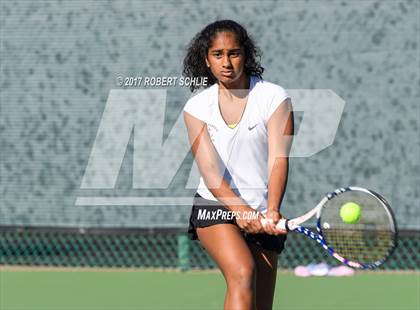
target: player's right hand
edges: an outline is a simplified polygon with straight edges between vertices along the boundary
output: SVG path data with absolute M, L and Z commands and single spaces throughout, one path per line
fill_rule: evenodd
M 287 234 L 287 230 L 283 230 L 279 229 L 276 227 L 278 223 L 283 217 L 278 211 L 273 210 L 269 210 L 264 214 L 265 220 L 262 224 L 264 229 L 267 234 L 274 235 Z

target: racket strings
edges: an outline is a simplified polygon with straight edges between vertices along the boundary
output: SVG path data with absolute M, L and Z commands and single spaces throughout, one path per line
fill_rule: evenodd
M 392 242 L 392 234 L 386 231 L 380 232 L 377 231 L 373 234 L 368 234 L 361 230 L 337 229 L 329 229 L 327 233 L 323 233 L 328 243 L 338 253 L 342 256 L 348 259 L 359 262 L 373 262 L 378 261 L 387 256 Z
M 346 192 L 330 200 L 323 206 L 321 214 L 321 227 L 323 235 L 328 245 L 338 254 L 350 260 L 367 264 L 383 260 L 390 252 L 394 246 L 395 238 L 395 229 L 392 218 L 383 201 L 368 193 L 350 191 L 352 192 Z M 358 204 L 361 209 L 361 217 L 356 223 L 344 223 L 340 215 L 340 209 L 346 202 L 352 202 Z

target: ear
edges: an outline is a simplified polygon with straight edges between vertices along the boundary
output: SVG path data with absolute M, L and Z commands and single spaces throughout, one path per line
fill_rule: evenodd
M 205 59 L 205 60 L 207 67 L 210 67 L 210 64 L 206 56 Z

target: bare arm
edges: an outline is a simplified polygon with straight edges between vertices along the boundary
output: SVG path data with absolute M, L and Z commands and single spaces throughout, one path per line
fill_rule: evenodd
M 213 195 L 218 200 L 231 211 L 241 212 L 246 211 L 253 211 L 243 199 L 237 196 L 223 177 L 219 169 L 217 153 L 207 131 L 207 126 L 205 123 L 184 111 L 184 119 L 187 129 L 190 143 L 193 154 L 201 175 L 207 187 Z M 242 220 L 237 218 L 236 221 L 241 228 L 254 233 L 263 231 L 262 226 L 259 220 Z
M 216 198 L 225 205 L 228 209 L 233 210 L 233 206 L 241 206 L 239 205 L 247 206 L 246 202 L 245 202 L 233 192 L 228 183 L 223 178 L 219 170 L 217 154 L 207 131 L 207 124 L 185 112 L 184 113 L 184 120 L 187 127 L 189 139 L 192 151 L 201 175 L 207 187 Z
M 267 216 L 274 220 L 274 225 L 281 218 L 281 214 L 279 212 L 280 206 L 283 199 L 287 183 L 289 166 L 289 154 L 292 142 L 294 131 L 293 111 L 290 99 L 285 99 L 285 102 L 279 105 L 279 106 L 271 116 L 268 122 L 268 174 L 269 178 L 268 183 L 268 197 Z

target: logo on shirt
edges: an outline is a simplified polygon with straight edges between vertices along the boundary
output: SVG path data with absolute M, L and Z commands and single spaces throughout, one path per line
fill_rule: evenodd
M 250 131 L 255 128 L 258 124 L 253 125 L 255 126 L 248 126 L 248 130 Z

